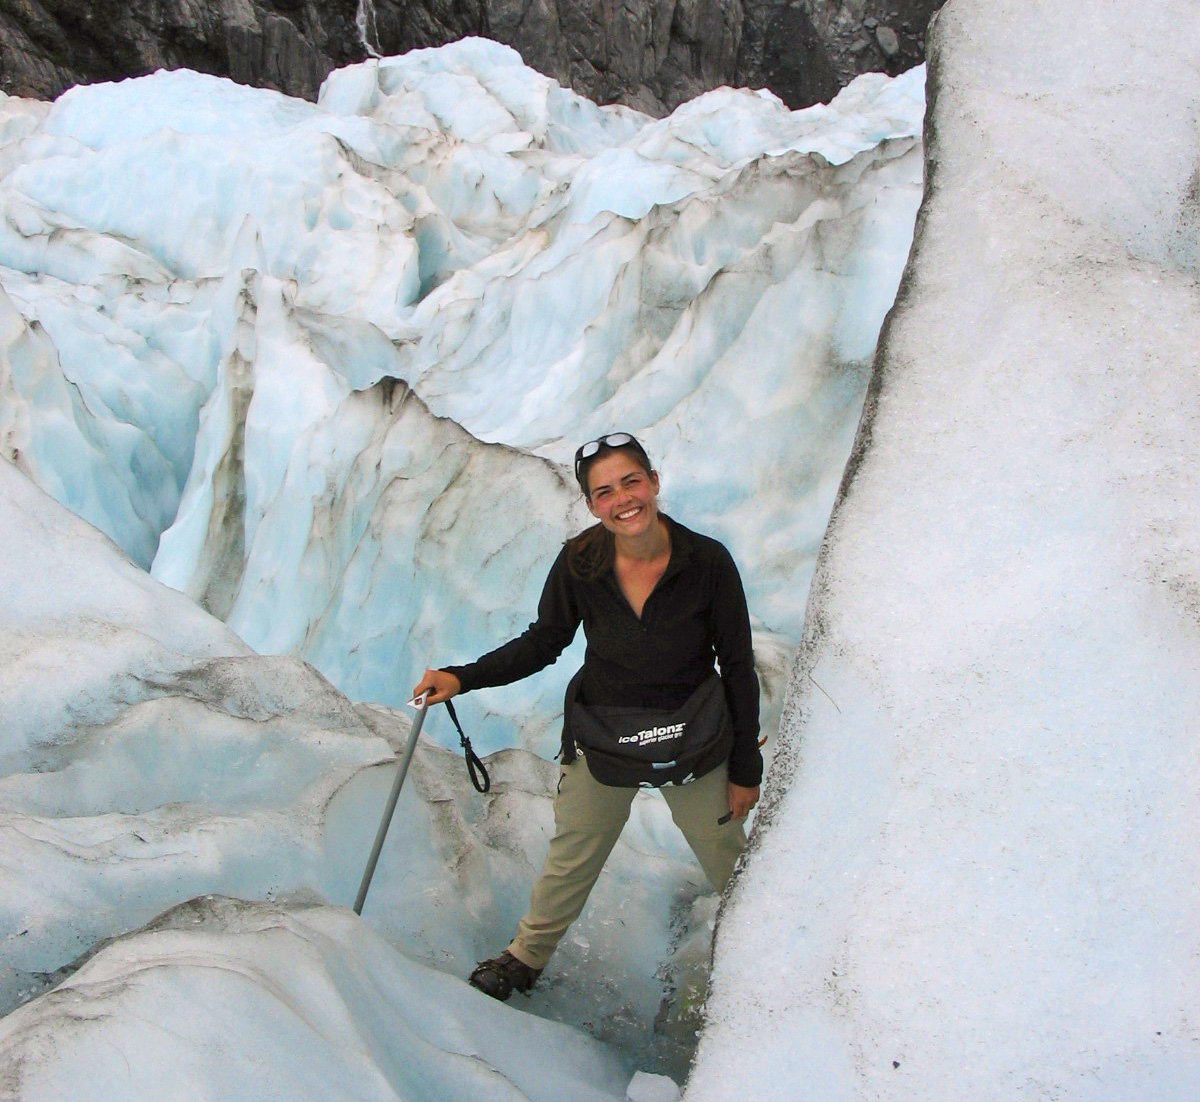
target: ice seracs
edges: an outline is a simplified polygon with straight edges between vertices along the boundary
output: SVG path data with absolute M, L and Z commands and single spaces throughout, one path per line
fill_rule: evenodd
M 526 621 L 561 536 L 586 522 L 567 466 L 574 445 L 618 426 L 638 434 L 663 472 L 668 510 L 727 541 L 743 567 L 773 704 L 795 640 L 804 637 L 758 842 L 722 920 L 708 1023 L 686 1097 L 877 1099 L 988 1097 L 1191 1100 L 1199 1079 L 1196 819 L 1196 348 L 1195 131 L 1200 26 L 1183 0 L 1143 6 L 950 2 L 940 18 L 934 76 L 935 170 L 921 230 L 802 627 L 810 574 L 855 433 L 878 333 L 898 287 L 921 189 L 922 74 L 858 80 L 831 105 L 793 114 L 762 94 L 717 91 L 661 120 L 588 104 L 478 40 L 335 73 L 316 106 L 184 72 L 74 90 L 51 107 L 0 99 L 0 619 L 2 992 L 20 1003 L 106 937 L 119 937 L 65 986 L 0 1020 L 2 1081 L 129 1098 L 132 1072 L 152 1098 L 193 1075 L 226 1097 L 263 1069 L 326 1095 L 350 1076 L 365 1095 L 486 1089 L 619 1098 L 665 985 L 655 971 L 701 975 L 711 915 L 653 800 L 641 800 L 596 901 L 610 923 L 584 917 L 534 1011 L 567 1019 L 603 996 L 610 1049 L 505 1009 L 482 1022 L 457 976 L 519 915 L 547 825 L 555 767 L 519 749 L 494 758 L 497 793 L 482 807 L 454 781 L 455 757 L 424 747 L 362 924 L 333 904 L 352 895 L 404 717 L 365 700 L 396 701 L 427 656 L 473 654 Z M 551 746 L 561 685 L 490 696 L 479 746 Z M 172 593 L 38 491 L 27 476 L 179 589 Z M 175 903 L 219 892 L 261 902 L 195 904 L 121 941 Z M 190 1040 L 222 1045 L 239 1082 Z
M 663 472 L 669 510 L 727 543 L 743 568 L 772 699 L 781 693 L 775 655 L 800 636 L 809 573 L 859 413 L 870 354 L 905 261 L 921 187 L 922 73 L 860 79 L 830 105 L 792 113 L 771 97 L 726 88 L 657 121 L 624 108 L 599 108 L 524 67 L 511 49 L 472 40 L 332 73 L 316 105 L 184 71 L 71 90 L 44 114 L 15 112 L 3 135 L 9 173 L 0 182 L 0 287 L 10 300 L 8 352 L 0 348 L 4 443 L 38 484 L 110 535 L 138 561 L 227 621 L 255 650 L 302 656 L 353 698 L 403 703 L 401 669 L 463 658 L 527 623 L 555 545 L 588 522 L 567 467 L 577 442 L 619 427 L 638 434 Z M 494 692 L 481 719 L 481 749 L 518 744 L 553 753 L 553 719 L 568 673 L 565 662 L 533 686 Z M 479 487 L 511 461 L 536 490 L 503 517 L 475 498 Z

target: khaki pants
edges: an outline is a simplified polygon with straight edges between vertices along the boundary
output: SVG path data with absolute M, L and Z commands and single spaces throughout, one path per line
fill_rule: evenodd
M 596 782 L 581 757 L 562 768 L 555 808 L 556 830 L 541 874 L 534 886 L 528 914 L 522 919 L 508 952 L 532 968 L 543 969 L 569 926 L 579 915 L 627 819 L 637 789 L 610 787 Z M 723 891 L 746 844 L 743 823 L 733 819 L 721 826 L 716 821 L 727 813 L 727 766 L 722 766 L 687 784 L 660 788 L 676 824 L 680 827 L 715 891 Z

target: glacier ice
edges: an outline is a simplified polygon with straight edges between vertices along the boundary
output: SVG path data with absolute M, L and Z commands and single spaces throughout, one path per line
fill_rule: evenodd
M 296 1058 L 292 1019 L 324 1009 L 359 1035 L 379 1027 L 362 985 L 321 984 L 356 969 L 347 915 L 407 721 L 395 711 L 424 662 L 468 659 L 523 626 L 562 537 L 587 522 L 566 463 L 577 440 L 618 425 L 642 435 L 662 468 L 671 510 L 730 543 L 750 590 L 768 715 L 776 715 L 791 642 L 799 636 L 811 565 L 859 413 L 870 357 L 905 261 L 921 187 L 922 73 L 860 79 L 833 104 L 793 114 L 768 95 L 721 89 L 661 120 L 580 100 L 493 43 L 470 41 L 335 72 L 315 105 L 183 71 L 72 90 L 51 106 L 0 100 L 0 504 L 4 511 L 5 726 L 0 788 L 5 928 L 0 958 L 5 1010 L 0 1049 L 30 1095 L 97 1065 L 94 1054 L 154 1043 L 132 1023 L 173 993 L 275 1023 L 281 1060 Z M 526 750 L 550 751 L 568 660 L 559 672 L 472 700 L 468 722 L 480 751 L 519 746 L 491 757 L 496 790 L 481 802 L 463 784 L 461 758 L 423 743 L 363 915 L 403 956 L 387 956 L 389 999 L 433 983 L 445 1026 L 402 1042 L 430 1054 L 424 1069 L 397 1078 L 395 1037 L 352 1074 L 441 1096 L 460 1073 L 525 1098 L 595 1088 L 599 1097 L 674 1092 L 698 1029 L 716 904 L 657 798 L 642 797 L 593 897 L 526 1009 L 563 1022 L 545 1086 L 522 1081 L 535 1024 L 507 1056 L 464 1052 L 446 1036 L 512 1010 L 477 1006 L 453 977 L 496 950 L 521 914 L 549 832 L 555 769 Z M 297 1075 L 310 1084 L 341 1073 L 342 1031 L 314 1018 Z M 39 1044 L 88 1006 L 101 1016 L 95 1031 L 47 1062 Z M 181 922 L 196 939 L 179 959 L 153 956 Z M 307 960 L 296 997 L 280 995 L 286 953 Z M 275 938 L 290 946 L 247 967 L 240 944 Z M 141 1089 L 154 1096 L 167 1065 L 145 1056 Z M 260 1038 L 247 1034 L 232 1063 L 253 1059 Z M 34 484 L 116 542 L 54 508 Z M 192 987 L 191 953 L 211 982 Z M 191 1082 L 226 1089 L 198 1068 Z M 596 1061 L 596 1083 L 573 1059 Z
M 730 545 L 746 579 L 770 701 L 780 697 L 782 653 L 799 637 L 812 564 L 857 420 L 875 339 L 900 277 L 921 192 L 922 73 L 862 77 L 832 104 L 792 113 L 770 95 L 720 89 L 658 121 L 625 108 L 599 108 L 526 68 L 510 49 L 471 39 L 446 48 L 369 61 L 331 74 L 316 105 L 184 71 L 70 90 L 42 115 L 12 105 L 1 151 L 10 170 L 0 183 L 0 285 L 10 302 L 0 363 L 1 434 L 9 458 L 154 573 L 222 618 L 257 651 L 303 657 L 354 698 L 398 705 L 425 664 L 468 660 L 524 627 L 561 538 L 588 522 L 565 465 L 576 442 L 616 426 L 640 433 L 662 470 L 669 509 Z M 549 754 L 569 662 L 534 681 L 471 702 L 482 750 L 515 744 Z
M 477 998 L 457 978 L 517 920 L 549 827 L 554 766 L 518 748 L 494 755 L 495 794 L 481 802 L 463 785 L 461 758 L 428 742 L 421 747 L 361 923 L 336 904 L 352 898 L 407 720 L 393 709 L 423 660 L 467 658 L 521 626 L 558 539 L 582 520 L 565 463 L 573 443 L 619 423 L 646 437 L 680 517 L 724 536 L 745 566 L 774 708 L 880 330 L 903 266 L 921 187 L 920 76 L 860 79 L 830 105 L 790 114 L 768 95 L 720 90 L 661 120 L 589 104 L 525 69 L 511 51 L 476 41 L 341 70 L 312 105 L 182 72 L 75 91 L 52 106 L 0 98 L 0 705 L 0 900 L 0 1083 L 24 1074 L 22 1097 L 128 1097 L 135 1066 L 146 1098 L 179 1084 L 235 1097 L 229 1068 L 322 1094 L 351 1081 L 361 1097 L 428 1096 L 669 1097 L 687 1050 L 715 908 L 656 799 L 643 797 L 595 897 L 522 1014 Z M 933 74 L 933 185 L 816 580 L 754 850 L 723 911 L 707 1024 L 685 1097 L 919 1098 L 1022 1093 L 1075 1099 L 1191 1099 L 1196 1085 L 1197 900 L 1195 399 L 1197 26 L 1183 0 L 1160 0 L 1130 19 L 1113 0 L 1070 6 L 951 2 L 940 17 Z M 486 747 L 549 745 L 558 688 L 553 677 L 470 702 Z M 120 546 L 53 505 L 12 463 Z M 663 1033 L 646 1030 L 665 996 Z
M 0 1076 L 20 1065 L 24 1091 L 33 1092 L 44 1070 L 32 1055 L 42 1020 L 52 1028 L 78 1004 L 59 986 L 96 947 L 108 943 L 121 980 L 100 983 L 114 1034 L 96 1036 L 102 1048 L 134 1027 L 141 962 L 135 930 L 177 904 L 210 895 L 265 901 L 272 916 L 317 904 L 335 907 L 343 932 L 392 779 L 394 751 L 407 735 L 408 720 L 381 705 L 354 705 L 303 661 L 254 654 L 226 626 L 134 565 L 109 540 L 49 498 L 8 462 L 0 464 L 0 613 L 7 628 L 0 649 L 4 741 L 0 748 L 0 1012 Z M 458 984 L 454 1003 L 470 997 L 461 978 L 516 925 L 551 828 L 555 765 L 515 749 L 489 758 L 494 790 L 483 800 L 469 788 L 461 755 L 421 742 L 364 908 L 364 923 L 403 951 L 410 986 Z M 637 809 L 584 915 L 528 1007 L 536 1017 L 556 1019 L 609 1043 L 601 1061 L 629 1078 L 638 1063 L 682 1077 L 692 1042 L 695 1016 L 671 1015 L 672 1000 L 694 1002 L 708 954 L 714 900 L 661 800 L 645 798 Z M 240 997 L 270 1000 L 271 974 L 260 973 Z M 569 1054 L 589 1042 L 568 1039 L 554 1075 L 575 1077 Z M 119 1077 L 93 1081 L 100 1097 L 127 1095 Z M 338 1036 L 327 1035 L 311 1050 L 315 1061 L 327 1061 Z M 375 1013 L 357 988 L 346 1014 Z M 163 1065 L 150 1061 L 145 1097 L 151 1097 Z M 656 1034 L 645 1027 L 659 1015 L 671 1027 Z M 227 944 L 196 952 L 223 959 Z M 63 1056 L 80 1060 L 91 1041 Z M 213 935 L 224 944 L 227 932 L 218 921 Z M 50 1078 L 77 1073 L 56 1065 Z M 421 979 L 428 967 L 450 975 Z

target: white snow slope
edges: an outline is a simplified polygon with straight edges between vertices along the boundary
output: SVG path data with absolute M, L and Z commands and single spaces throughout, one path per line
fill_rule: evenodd
M 866 414 L 814 579 L 809 617 L 754 851 L 719 928 L 714 990 L 687 1101 L 1032 1099 L 1179 1102 L 1200 1098 L 1200 233 L 1200 26 L 1193 3 L 1118 4 L 951 0 L 937 19 L 931 58 L 928 190 L 909 270 L 881 343 Z

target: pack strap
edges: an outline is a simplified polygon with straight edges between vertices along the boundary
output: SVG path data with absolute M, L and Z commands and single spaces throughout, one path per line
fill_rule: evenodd
M 470 740 L 465 734 L 457 716 L 452 700 L 448 699 L 444 702 L 454 725 L 458 732 L 463 750 L 469 775 L 474 788 L 481 794 L 486 794 L 490 789 L 490 778 L 485 766 L 473 750 Z

